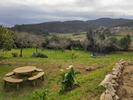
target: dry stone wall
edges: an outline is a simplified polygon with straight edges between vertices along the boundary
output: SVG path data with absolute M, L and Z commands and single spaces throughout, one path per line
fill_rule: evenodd
M 127 62 L 122 60 L 124 59 L 122 59 L 117 63 L 116 64 L 110 73 L 106 75 L 104 79 L 99 85 L 100 86 L 104 86 L 106 88 L 105 92 L 103 92 L 100 98 L 100 100 L 119 100 L 120 98 L 116 95 L 117 89 L 118 88 L 120 83 L 121 83 L 121 78 L 123 69 L 128 65 L 133 65 L 133 62 Z

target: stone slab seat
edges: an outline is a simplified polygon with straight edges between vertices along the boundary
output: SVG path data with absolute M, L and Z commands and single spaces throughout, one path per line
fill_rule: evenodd
M 36 68 L 37 73 L 38 72 L 42 72 L 43 70 L 44 69 Z
M 44 76 L 43 78 L 44 72 L 39 72 L 38 74 L 33 76 L 29 78 L 28 79 L 28 80 L 33 81 L 33 85 L 35 86 L 35 80 L 41 77 L 42 77 L 42 80 L 44 80 Z
M 16 74 L 14 72 L 10 72 L 5 75 L 6 77 Z
M 11 83 L 16 83 L 17 85 L 17 91 L 19 88 L 19 83 L 23 81 L 23 79 L 15 79 L 11 77 L 4 77 L 3 79 L 5 83 L 4 86 L 5 88 L 6 86 L 6 82 Z

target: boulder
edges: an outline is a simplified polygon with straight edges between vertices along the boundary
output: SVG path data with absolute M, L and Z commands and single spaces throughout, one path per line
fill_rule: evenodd
M 114 100 L 119 100 L 120 98 L 116 95 L 115 94 Z
M 105 92 L 103 92 L 100 98 L 100 100 L 105 100 Z
M 111 91 L 107 89 L 106 90 L 106 94 L 110 94 L 111 96 L 115 96 L 115 92 Z
M 116 91 L 111 84 L 112 83 L 108 83 L 107 88 L 105 88 L 109 90 L 107 91 L 115 92 L 116 92 Z
M 106 83 L 108 83 L 108 81 L 111 77 L 113 75 L 109 74 L 107 75 L 106 75 L 104 79 L 99 85 L 99 86 L 103 85 L 101 86 L 105 86 Z
M 105 99 L 103 100 L 113 100 L 112 96 L 110 94 L 106 94 L 105 97 Z
M 89 67 L 88 68 L 87 66 L 86 71 L 91 71 L 93 69 Z
M 118 78 L 117 75 L 112 75 L 113 80 L 114 79 Z

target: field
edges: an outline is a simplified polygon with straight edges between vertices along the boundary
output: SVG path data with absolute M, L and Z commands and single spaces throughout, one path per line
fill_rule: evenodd
M 69 38 L 69 37 L 75 40 L 84 40 L 86 37 L 86 32 L 83 32 L 79 35 L 77 35 L 73 36 L 74 33 L 67 33 L 65 34 L 61 33 L 57 33 L 55 34 L 59 36 L 64 36 Z M 121 30 L 118 32 L 116 32 L 116 37 L 117 39 L 121 39 L 123 37 L 128 34 L 130 34 L 132 41 L 133 39 L 133 30 Z M 56 33 L 50 33 L 50 35 L 52 35 Z M 48 37 L 50 38 L 52 36 Z
M 91 58 L 90 56 L 91 52 L 84 53 L 84 51 L 80 50 L 75 51 L 80 53 L 77 59 L 71 59 L 69 55 L 66 54 L 66 52 L 61 52 L 61 50 L 57 50 L 56 54 L 54 50 L 45 50 L 42 52 L 48 56 L 48 58 L 32 58 L 30 57 L 35 50 L 35 49 L 30 48 L 26 49 L 23 50 L 23 56 L 22 58 L 18 57 L 12 57 L 11 53 L 14 52 L 20 52 L 20 49 L 16 49 L 9 51 L 6 55 L 2 56 L 0 56 L 0 100 L 29 100 L 30 96 L 33 91 L 39 91 L 43 89 L 41 88 L 49 89 L 50 91 L 49 96 L 50 96 L 49 100 L 99 100 L 99 98 L 101 94 L 104 90 L 104 88 L 98 86 L 108 72 L 110 72 L 113 67 L 117 61 L 118 62 L 122 57 L 125 61 L 133 61 L 133 52 L 129 51 L 130 52 L 118 52 L 107 54 L 109 58 Z M 8 85 L 8 83 L 6 88 L 3 88 L 4 83 L 2 78 L 3 78 L 6 73 L 10 72 L 14 69 L 18 67 L 25 66 L 29 66 L 35 66 L 43 69 L 45 73 L 44 77 L 44 81 L 39 80 L 36 80 L 36 87 L 33 87 L 31 83 L 27 81 L 27 78 L 25 78 L 23 83 L 20 84 L 20 88 L 17 92 L 16 88 L 16 85 L 12 84 L 13 85 Z M 59 74 L 61 73 L 60 69 L 63 69 L 67 71 L 67 69 L 66 69 L 69 65 L 73 65 L 75 70 L 76 71 L 80 71 L 82 75 L 77 75 L 77 78 L 81 85 L 81 87 L 77 86 L 75 86 L 71 89 L 64 92 L 64 94 L 60 95 L 59 96 L 59 92 L 61 85 L 61 83 L 57 84 L 57 79 L 58 81 L 60 77 Z M 90 67 L 93 71 L 85 71 L 86 67 Z M 0 51 L 1 54 L 4 54 L 5 52 Z

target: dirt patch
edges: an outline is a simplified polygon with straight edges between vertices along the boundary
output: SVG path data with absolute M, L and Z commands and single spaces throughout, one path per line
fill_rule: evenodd
M 119 87 L 117 91 L 117 95 L 119 96 L 121 100 L 133 100 L 133 65 L 131 66 L 125 66 L 125 70 L 124 68 L 121 79 L 119 81 Z

